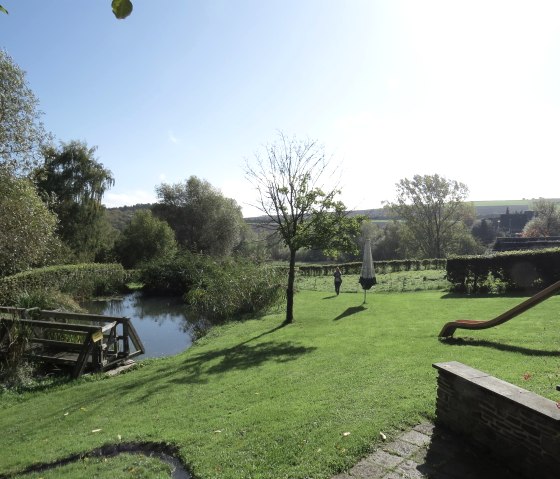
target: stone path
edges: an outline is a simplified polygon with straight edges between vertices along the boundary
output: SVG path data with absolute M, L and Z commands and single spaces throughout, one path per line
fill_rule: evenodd
M 423 423 L 402 434 L 394 441 L 385 443 L 377 450 L 359 462 L 346 473 L 339 474 L 331 479 L 491 479 L 520 479 L 519 476 L 502 464 L 466 443 L 458 437 L 430 423 Z

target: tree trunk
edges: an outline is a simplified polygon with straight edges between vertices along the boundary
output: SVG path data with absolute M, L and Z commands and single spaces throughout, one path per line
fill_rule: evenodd
M 290 258 L 288 279 L 287 292 L 286 290 L 287 300 L 286 316 L 284 324 L 289 324 L 293 322 L 293 312 L 294 294 L 295 272 L 295 268 L 296 250 L 290 250 Z

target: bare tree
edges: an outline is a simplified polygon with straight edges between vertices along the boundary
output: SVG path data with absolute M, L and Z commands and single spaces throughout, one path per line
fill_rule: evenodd
M 323 148 L 315 140 L 289 138 L 280 132 L 277 142 L 266 146 L 263 152 L 256 154 L 254 167 L 247 163 L 246 170 L 247 177 L 257 190 L 258 199 L 256 207 L 268 217 L 272 226 L 289 250 L 289 272 L 288 270 L 286 324 L 293 322 L 293 310 L 296 252 L 301 248 L 324 249 L 351 251 L 356 248 L 353 238 L 359 233 L 360 218 L 349 218 L 346 213 L 344 204 L 336 199 L 340 192 L 336 187 L 325 189 L 323 182 L 332 171 Z

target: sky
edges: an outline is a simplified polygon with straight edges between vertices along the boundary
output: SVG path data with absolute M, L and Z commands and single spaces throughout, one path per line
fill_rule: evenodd
M 339 0 L 134 0 L 133 15 L 122 21 L 113 16 L 109 0 L 1 0 L 10 15 L 0 15 L 0 44 L 27 74 L 27 81 L 39 100 L 45 126 L 60 141 L 82 140 L 97 148 L 97 159 L 114 174 L 115 184 L 103 197 L 107 207 L 156 202 L 156 185 L 182 182 L 193 175 L 208 181 L 226 196 L 236 199 L 246 217 L 260 214 L 255 207 L 257 196 L 244 171 L 266 145 L 276 143 L 280 131 L 290 137 L 316 140 L 340 171 L 341 198 L 349 209 L 381 208 L 383 202 L 395 200 L 397 181 L 417 175 L 437 174 L 467 184 L 470 201 L 560 197 L 558 182 L 560 147 L 560 1 Z

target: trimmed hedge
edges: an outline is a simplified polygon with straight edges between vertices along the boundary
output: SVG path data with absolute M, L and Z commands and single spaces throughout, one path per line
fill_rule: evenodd
M 374 266 L 376 273 L 383 274 L 393 272 L 410 271 L 431 270 L 446 269 L 446 259 L 424 259 L 420 260 L 414 259 L 407 259 L 405 260 L 375 261 Z M 362 266 L 362 262 L 351 262 L 351 263 L 319 265 L 299 266 L 298 271 L 301 276 L 329 276 L 333 274 L 336 267 L 338 266 L 343 274 L 360 274 Z
M 0 305 L 14 305 L 19 295 L 36 291 L 55 290 L 67 293 L 76 298 L 82 298 L 94 295 L 113 293 L 119 290 L 128 280 L 126 270 L 119 264 L 108 264 L 89 263 L 85 264 L 52 266 L 30 270 L 0 279 Z
M 452 283 L 452 291 L 459 292 L 488 292 L 492 290 L 513 291 L 519 291 L 544 288 L 560 280 L 560 248 L 551 248 L 551 249 L 516 251 L 497 253 L 491 256 L 465 256 L 449 258 L 447 262 L 447 280 Z

